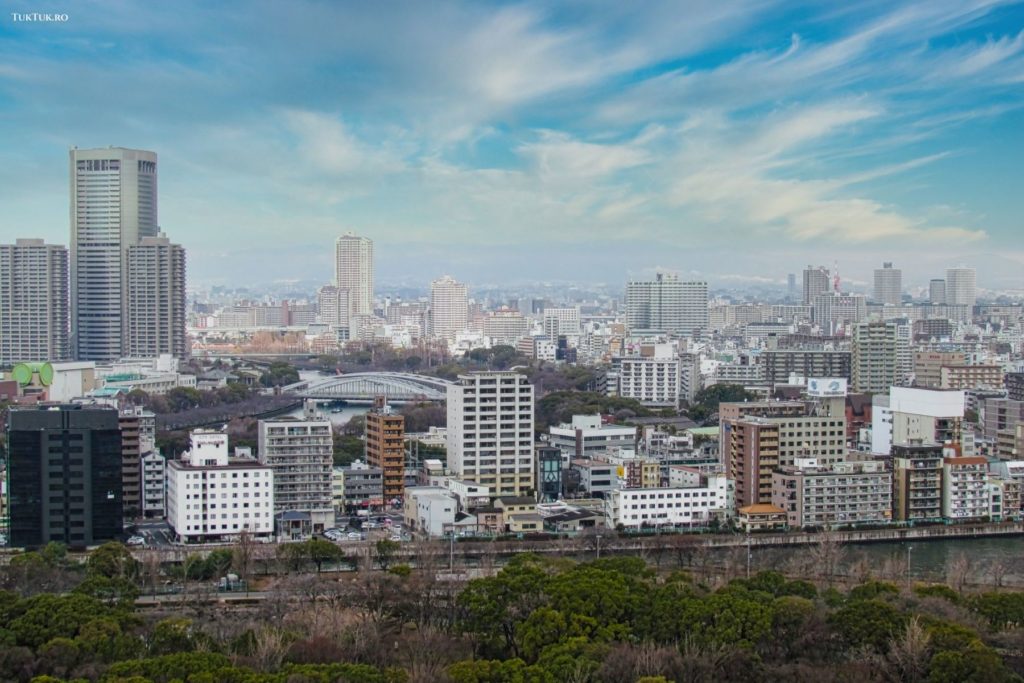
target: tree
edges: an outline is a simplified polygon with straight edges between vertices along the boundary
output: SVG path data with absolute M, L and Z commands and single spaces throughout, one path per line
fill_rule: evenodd
M 336 563 L 345 558 L 345 553 L 340 547 L 328 541 L 318 538 L 313 538 L 304 543 L 309 560 L 315 564 L 318 573 L 320 573 L 323 564 L 330 562 Z
M 138 574 L 139 564 L 132 556 L 127 547 L 120 543 L 112 541 L 102 545 L 90 554 L 86 564 L 89 572 L 109 578 L 117 578 L 134 579 Z
M 374 549 L 375 559 L 378 565 L 382 570 L 387 571 L 397 553 L 401 547 L 399 543 L 388 539 L 381 539 L 376 542 Z

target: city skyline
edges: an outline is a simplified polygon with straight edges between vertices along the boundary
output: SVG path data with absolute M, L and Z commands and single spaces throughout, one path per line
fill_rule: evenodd
M 377 243 L 378 281 L 428 280 L 446 271 L 467 282 L 545 278 L 584 281 L 643 279 L 660 266 L 714 282 L 778 281 L 809 263 L 840 264 L 846 280 L 866 282 L 885 260 L 900 263 L 907 286 L 920 286 L 960 263 L 978 268 L 980 288 L 1020 289 L 1020 203 L 1013 189 L 1021 144 L 1024 10 L 999 3 L 910 2 L 808 10 L 773 2 L 646 7 L 564 6 L 543 3 L 488 6 L 452 2 L 435 7 L 306 4 L 246 6 L 96 4 L 81 8 L 59 24 L 5 22 L 7 42 L 0 50 L 0 112 L 19 135 L 9 141 L 0 187 L 11 237 L 41 237 L 49 243 L 66 243 L 68 187 L 61 160 L 69 148 L 112 145 L 155 150 L 161 157 L 161 228 L 189 251 L 192 284 L 243 283 L 308 276 L 329 282 L 333 264 L 327 246 L 349 229 Z M 109 93 L 133 92 L 132 106 L 109 107 Z

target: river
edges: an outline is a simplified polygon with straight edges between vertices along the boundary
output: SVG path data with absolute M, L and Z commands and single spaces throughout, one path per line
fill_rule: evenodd
M 332 412 L 339 408 L 333 408 L 327 404 L 321 404 L 324 416 L 328 418 L 334 426 L 343 426 L 355 416 L 366 414 L 370 410 L 370 405 L 358 404 L 348 404 L 341 408 L 338 412 Z M 301 381 L 321 379 L 325 377 L 316 371 L 299 371 Z M 287 416 L 300 418 L 304 417 L 303 408 L 299 407 L 289 413 L 286 413 Z

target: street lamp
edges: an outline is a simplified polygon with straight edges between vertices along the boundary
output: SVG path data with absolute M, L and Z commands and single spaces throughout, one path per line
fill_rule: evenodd
M 911 557 L 912 545 L 908 544 L 907 547 L 907 587 L 909 591 L 911 584 Z

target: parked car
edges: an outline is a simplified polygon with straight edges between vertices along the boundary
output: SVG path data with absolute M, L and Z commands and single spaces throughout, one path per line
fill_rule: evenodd
M 130 546 L 145 546 L 146 542 L 144 537 L 135 535 L 128 538 L 126 543 Z

